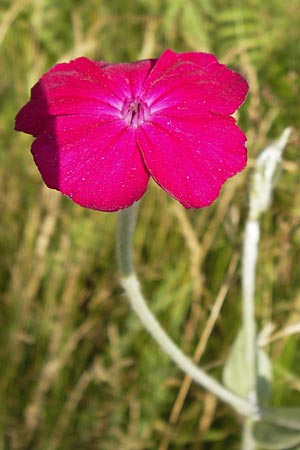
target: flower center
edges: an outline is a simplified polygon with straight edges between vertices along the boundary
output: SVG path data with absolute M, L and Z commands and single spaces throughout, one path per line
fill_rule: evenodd
M 134 99 L 127 99 L 124 104 L 121 111 L 121 115 L 128 125 L 136 128 L 140 125 L 148 120 L 151 116 L 149 106 L 142 100 L 138 98 Z

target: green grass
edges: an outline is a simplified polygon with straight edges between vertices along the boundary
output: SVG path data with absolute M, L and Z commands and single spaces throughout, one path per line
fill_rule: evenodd
M 82 2 L 75 0 L 2 0 L 0 4 L 0 193 L 1 217 L 0 228 L 1 354 L 0 377 L 0 448 L 6 450 L 70 450 L 76 448 L 87 450 L 218 450 L 239 448 L 240 425 L 235 413 L 192 383 L 174 418 L 170 420 L 184 377 L 155 346 L 130 310 L 118 282 L 114 245 L 115 215 L 84 210 L 43 186 L 29 151 L 31 139 L 13 131 L 15 114 L 28 98 L 30 88 L 44 71 L 57 62 L 81 55 L 108 61 L 132 60 L 158 55 L 166 46 L 178 51 L 212 51 L 224 62 L 244 74 L 250 84 L 250 95 L 240 114 L 240 124 L 247 134 L 250 160 L 287 126 L 294 126 L 271 210 L 264 216 L 257 275 L 257 317 L 260 330 L 272 321 L 277 331 L 300 320 L 300 288 L 299 265 L 300 249 L 299 130 L 300 58 L 299 35 L 300 12 L 298 0 L 265 2 L 254 0 L 239 1 L 203 0 L 89 0 Z M 208 209 L 186 211 L 153 184 L 142 201 L 135 239 L 135 260 L 149 304 L 167 330 L 188 354 L 192 356 L 201 338 L 203 345 L 201 364 L 218 378 L 240 322 L 240 267 L 238 259 L 247 209 L 247 193 L 251 163 L 248 169 L 226 184 L 219 199 Z M 275 367 L 273 404 L 300 405 L 300 367 L 299 334 L 288 336 L 283 333 L 267 347 Z M 208 340 L 201 335 L 220 290 L 225 287 L 229 290 Z M 232 272 L 228 283 L 228 266 Z

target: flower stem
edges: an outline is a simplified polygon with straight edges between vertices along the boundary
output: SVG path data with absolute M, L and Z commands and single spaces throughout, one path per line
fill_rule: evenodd
M 267 211 L 271 204 L 274 187 L 278 178 L 278 174 L 282 161 L 282 154 L 291 132 L 291 127 L 285 129 L 279 138 L 273 143 L 263 150 L 256 160 L 255 169 L 251 185 L 249 203 L 249 213 L 245 228 L 242 267 L 243 326 L 245 342 L 245 361 L 247 369 L 248 383 L 248 400 L 254 407 L 258 405 L 257 391 L 258 367 L 255 314 L 255 278 L 258 248 L 260 233 L 260 219 L 263 213 Z
M 254 438 L 253 440 L 253 435 L 252 430 L 253 422 L 251 418 L 247 418 L 244 422 L 243 426 L 242 441 L 241 450 L 254 450 L 257 448 Z
M 245 353 L 248 381 L 248 400 L 257 406 L 257 353 L 256 334 L 255 311 L 254 291 L 255 289 L 255 275 L 260 229 L 258 220 L 253 220 L 249 219 L 246 224 L 245 230 L 243 250 L 243 258 L 242 263 L 243 267 L 242 274 L 242 288 L 243 310 L 243 322 L 245 345 Z
M 137 204 L 125 210 L 119 211 L 119 219 L 117 229 L 117 253 L 119 268 L 121 275 L 121 281 L 133 309 L 136 313 L 144 326 L 156 341 L 159 346 L 184 373 L 188 375 L 197 383 L 218 397 L 219 399 L 232 406 L 236 411 L 245 416 L 250 416 L 254 415 L 258 412 L 251 403 L 229 391 L 217 381 L 194 364 L 175 344 L 166 333 L 148 307 L 143 297 L 137 277 L 135 273 L 132 258 L 132 236 L 136 222 L 137 208 Z

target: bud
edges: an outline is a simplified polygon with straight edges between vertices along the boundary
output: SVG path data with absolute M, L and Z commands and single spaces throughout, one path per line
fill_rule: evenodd
M 270 206 L 272 199 L 272 191 L 278 179 L 280 171 L 283 151 L 288 141 L 292 128 L 288 127 L 283 132 L 279 138 L 263 150 L 256 160 L 255 167 L 250 193 L 250 199 L 249 216 L 250 220 L 257 220 L 263 212 L 265 212 Z

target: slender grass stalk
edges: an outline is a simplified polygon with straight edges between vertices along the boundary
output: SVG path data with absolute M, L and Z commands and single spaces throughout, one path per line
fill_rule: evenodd
M 137 205 L 125 210 L 119 212 L 119 219 L 117 229 L 117 254 L 119 267 L 121 274 L 121 282 L 124 288 L 130 303 L 133 309 L 136 313 L 144 326 L 156 341 L 160 347 L 184 373 L 188 375 L 197 383 L 226 403 L 232 406 L 236 411 L 245 416 L 252 416 L 257 413 L 256 409 L 246 400 L 234 394 L 228 390 L 221 384 L 198 367 L 181 351 L 165 332 L 155 317 L 149 309 L 143 297 L 137 277 L 135 273 L 132 258 L 132 236 L 136 221 Z

